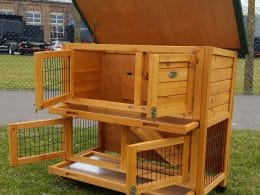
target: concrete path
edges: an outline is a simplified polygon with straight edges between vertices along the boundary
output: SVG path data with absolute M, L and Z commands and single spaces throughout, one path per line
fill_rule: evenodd
M 35 114 L 34 101 L 34 91 L 0 91 L 0 126 L 13 122 L 29 121 L 39 119 L 44 119 L 56 117 L 48 114 L 47 110 L 41 111 Z M 233 120 L 233 125 L 234 129 L 255 129 L 260 130 L 260 96 L 235 96 L 235 102 Z

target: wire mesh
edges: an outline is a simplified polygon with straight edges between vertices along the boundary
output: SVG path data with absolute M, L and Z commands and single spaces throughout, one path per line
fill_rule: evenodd
M 18 130 L 17 135 L 18 145 L 17 143 L 18 149 L 18 157 L 21 158 L 31 156 L 44 154 L 62 151 L 62 142 L 63 144 L 62 135 L 62 126 L 60 125 L 55 125 L 53 126 L 47 126 L 31 128 L 21 129 Z
M 96 121 L 88 120 L 86 119 L 74 118 L 73 123 L 73 153 L 76 154 L 90 150 L 96 148 L 98 145 L 98 133 L 99 123 Z
M 227 120 L 225 120 L 207 129 L 207 134 L 206 153 L 205 174 L 204 179 L 204 183 L 205 187 L 207 186 L 215 180 L 224 170 L 224 166 L 225 148 L 226 138 L 227 124 Z
M 178 145 L 176 146 L 164 147 L 158 148 L 154 150 L 143 151 L 137 153 L 137 174 L 136 181 L 137 185 L 142 185 L 152 183 L 158 181 L 168 180 L 176 176 L 180 176 L 181 175 L 182 163 L 182 145 Z
M 70 59 L 67 55 L 67 57 L 65 57 L 47 58 L 43 60 L 43 82 L 44 100 L 48 100 L 61 95 L 68 94 L 70 91 Z

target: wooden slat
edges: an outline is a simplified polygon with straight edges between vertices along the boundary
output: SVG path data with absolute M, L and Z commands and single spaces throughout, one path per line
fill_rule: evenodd
M 197 57 L 196 55 L 192 55 L 189 63 L 188 72 L 188 76 L 187 93 L 187 98 L 186 96 L 187 100 L 186 102 L 187 104 L 187 115 L 188 113 L 193 111 L 193 107 L 194 91 L 195 74 L 195 70 L 197 65 Z
M 188 68 L 172 68 L 168 69 L 160 69 L 158 72 L 158 80 L 159 84 L 161 82 L 168 82 L 183 81 L 188 80 Z M 170 78 L 169 75 L 170 72 L 174 72 L 173 71 L 177 73 L 177 74 L 176 78 Z
M 229 68 L 233 66 L 233 62 L 234 58 L 230 57 L 221 56 L 217 55 L 213 55 L 211 69 L 216 69 Z
M 158 95 L 159 97 L 166 96 L 171 96 L 175 95 L 186 94 L 187 92 L 187 81 L 179 81 L 181 82 L 176 82 L 160 83 L 158 85 Z
M 103 161 L 100 159 L 95 159 L 88 157 L 74 156 L 72 156 L 68 158 L 69 161 L 78 162 L 86 164 L 95 166 L 97 167 L 106 169 L 115 171 L 125 173 L 125 171 L 121 169 L 120 164 L 112 162 L 109 162 Z
M 10 161 L 11 166 L 17 166 L 18 164 L 18 145 L 17 141 L 18 143 L 17 136 L 17 125 L 14 124 L 13 126 L 12 124 L 8 126 L 8 131 L 9 145 Z
M 17 129 L 21 129 L 32 128 L 46 126 L 61 124 L 61 125 L 64 124 L 64 118 L 59 118 L 61 119 L 56 119 L 40 120 L 24 122 L 17 123 L 11 124 L 9 125 L 16 125 L 17 127 Z
M 176 107 L 162 108 L 157 110 L 157 114 L 159 117 L 164 116 L 176 116 L 180 114 L 185 114 L 187 111 L 187 106 L 174 106 Z M 183 118 L 183 115 L 182 116 Z
M 100 82 L 101 77 L 100 70 L 95 71 L 87 72 L 75 73 L 74 82 L 77 86 L 80 83 L 84 83 L 90 81 L 94 81 L 98 83 Z
M 232 82 L 231 85 L 230 102 L 229 108 L 230 112 L 229 118 L 228 119 L 226 135 L 225 151 L 224 164 L 224 168 L 223 173 L 224 171 L 225 175 L 224 179 L 219 185 L 223 187 L 226 187 L 227 183 L 228 170 L 230 155 L 231 137 L 232 124 L 233 110 L 234 99 L 235 87 L 235 83 L 237 68 L 237 53 L 235 53 L 233 68 Z
M 182 183 L 185 183 L 189 178 L 189 164 L 190 148 L 190 135 L 186 135 L 185 137 L 184 135 L 184 142 L 182 150 L 182 172 L 181 170 L 182 176 Z
M 184 124 L 174 120 L 170 122 L 164 122 L 159 119 L 157 121 L 153 121 L 150 119 L 141 118 L 137 118 L 130 116 L 125 116 L 121 114 L 120 115 L 112 113 L 106 112 L 91 111 L 81 110 L 59 106 L 57 107 L 50 107 L 48 111 L 52 114 L 55 114 L 67 116 L 72 116 L 81 118 L 85 118 L 91 120 L 95 120 L 109 123 L 137 127 L 142 127 L 148 129 L 150 129 L 178 134 L 183 135 L 199 126 L 199 125 L 198 121 L 190 121 Z
M 93 81 L 89 81 L 82 83 L 84 82 L 79 83 L 76 85 L 75 85 L 74 89 L 74 93 L 90 92 L 91 91 L 99 91 L 100 89 L 100 82 L 99 82 L 95 80 L 91 80 Z
M 161 55 L 160 56 L 160 63 L 163 62 L 161 63 L 168 62 L 189 62 L 191 57 L 191 55 L 189 54 L 177 54 L 171 55 L 173 54 L 163 54 Z
M 35 92 L 35 105 L 36 109 L 42 109 L 43 104 L 44 100 L 43 83 L 43 73 L 42 75 L 43 70 L 41 56 L 37 51 L 34 56 L 34 74 Z
M 71 55 L 71 51 L 69 50 L 64 50 L 60 51 L 51 51 L 37 52 L 33 55 L 36 56 L 37 56 L 41 59 L 53 58 L 60 57 L 64 57 L 69 56 Z
M 31 163 L 43 161 L 52 159 L 60 157 L 64 158 L 65 154 L 64 150 L 59 152 L 47 153 L 48 154 L 37 155 L 28 157 L 20 158 L 18 160 L 18 165 L 28 164 Z
M 128 145 L 128 147 L 135 148 L 137 152 L 150 150 L 164 147 L 177 145 L 179 144 L 183 144 L 184 142 L 184 137 L 182 136 L 175 138 L 167 138 L 158 140 L 148 141 L 150 142 L 145 142 L 134 144 Z
M 187 100 L 187 96 L 185 95 L 178 95 L 174 96 L 160 97 L 158 99 L 158 109 L 167 108 L 182 106 L 186 106 Z
M 127 148 L 128 142 L 128 127 L 124 126 L 123 125 L 120 129 L 121 135 L 121 150 L 120 148 L 121 152 L 121 166 L 120 164 L 121 169 L 125 171 L 126 169 L 127 150 L 126 152 Z
M 68 104 L 71 104 L 87 106 L 91 106 L 96 107 L 113 109 L 120 110 L 136 112 L 146 113 L 147 111 L 147 107 L 145 106 L 135 106 L 132 104 L 123 103 L 107 101 L 100 100 L 96 100 L 80 98 L 75 98 L 66 100 L 67 105 Z
M 206 187 L 204 192 L 206 193 L 204 194 L 207 194 L 216 187 L 219 183 L 223 181 L 225 177 L 225 173 L 222 173 L 221 175 L 216 178 L 213 182 Z
M 142 81 L 143 65 L 143 54 L 142 52 L 138 52 L 136 53 L 135 66 L 135 72 L 134 76 L 135 80 L 134 91 L 134 105 L 136 106 L 140 106 L 142 102 Z
M 219 106 L 211 108 L 210 110 L 209 108 L 208 119 L 210 120 L 219 116 L 225 113 L 228 113 L 229 111 L 229 103 L 225 103 L 227 104 L 223 104 Z
M 202 80 L 201 98 L 200 111 L 200 123 L 199 136 L 198 140 L 199 144 L 197 160 L 197 164 L 196 185 L 196 194 L 204 194 L 204 176 L 205 172 L 206 150 L 206 141 L 207 135 L 208 119 L 209 91 L 210 79 L 212 76 L 212 72 L 210 68 L 211 67 L 212 59 L 213 48 L 211 47 L 205 47 L 204 49 L 205 55 L 204 53 L 204 58 Z
M 215 107 L 229 102 L 230 100 L 230 94 L 229 92 L 225 92 L 220 94 L 214 95 L 209 97 L 209 108 Z
M 186 61 L 184 62 L 160 62 L 159 67 L 161 69 L 177 68 L 187 68 L 188 66 L 188 62 Z
M 85 50 L 75 50 L 73 53 L 74 57 L 74 61 L 72 61 L 76 64 L 75 68 L 81 68 L 76 66 L 79 65 L 84 65 L 84 63 L 89 64 L 87 65 L 95 64 L 99 62 L 99 66 L 100 64 L 102 53 L 102 52 L 89 51 Z
M 74 43 L 72 44 L 68 44 L 68 48 L 78 50 L 82 50 L 101 51 L 111 51 L 130 52 L 149 52 L 154 53 L 152 52 L 161 53 L 172 53 L 183 54 L 192 53 L 193 51 L 198 49 L 198 47 L 194 46 L 168 46 L 148 45 L 137 45 L 117 44 L 96 44 L 78 43 Z
M 230 118 L 230 113 L 226 112 L 227 113 L 222 113 L 222 114 L 210 119 L 208 122 L 208 127 L 210 127 L 217 124 L 218 123 L 227 119 Z
M 72 141 L 73 137 L 73 119 L 69 117 L 70 118 L 66 118 L 65 121 L 63 128 L 62 135 L 63 135 L 62 138 L 63 139 L 62 146 L 62 150 L 65 151 L 65 159 L 69 158 L 73 153 L 73 139 Z
M 214 47 L 213 48 L 213 54 L 223 56 L 229 57 L 233 57 L 236 58 L 237 56 L 237 51 L 234 51 L 220 48 Z
M 225 92 L 227 92 L 231 90 L 231 80 L 227 80 L 218 82 L 214 83 L 211 83 L 210 86 L 209 90 L 210 90 L 209 94 L 210 96 L 218 94 Z
M 130 189 L 132 186 L 136 186 L 137 180 L 136 182 L 137 170 L 136 166 L 137 164 L 137 152 L 135 147 L 127 146 L 127 150 L 126 169 L 126 189 L 127 189 L 126 193 L 127 195 L 131 195 L 130 193 Z
M 148 91 L 147 104 L 148 110 L 147 117 L 150 118 L 151 118 L 151 111 L 153 107 L 157 107 L 157 98 L 158 94 L 157 94 L 158 76 L 159 56 L 160 55 L 154 55 L 154 54 L 149 56 L 149 74 L 148 87 Z
M 172 177 L 169 179 L 155 182 L 151 184 L 144 184 L 137 187 L 137 194 L 141 194 L 147 192 L 158 189 L 170 186 L 174 184 L 177 184 L 182 182 L 182 176 L 174 176 L 176 177 Z
M 231 80 L 232 76 L 232 70 L 234 69 L 230 68 L 225 68 L 227 69 L 219 69 L 213 70 L 211 71 L 211 75 L 210 82 L 212 83 L 220 81 L 229 80 Z

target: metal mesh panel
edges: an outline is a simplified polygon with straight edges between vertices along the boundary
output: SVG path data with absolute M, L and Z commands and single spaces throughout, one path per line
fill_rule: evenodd
M 66 94 L 70 92 L 70 61 L 69 57 L 55 57 L 57 58 L 52 58 L 44 59 L 43 62 L 43 80 L 44 96 L 44 100 L 48 100 L 61 95 Z
M 73 123 L 73 153 L 75 154 L 90 150 L 96 148 L 98 144 L 98 131 L 99 123 L 96 121 L 89 120 L 85 119 L 74 118 Z
M 179 176 L 181 175 L 182 163 L 182 145 L 177 145 L 179 146 L 174 146 L 157 148 L 156 150 L 151 150 L 139 152 L 137 154 L 137 177 L 136 179 L 137 185 L 140 185 L 152 183 L 157 181 L 161 181 L 170 179 L 175 176 Z
M 62 151 L 62 142 L 63 144 L 62 135 L 62 126 L 60 125 L 56 125 L 54 126 L 50 126 L 31 128 L 21 129 L 17 132 L 18 146 L 18 157 L 20 158 L 24 157 L 37 155 L 49 153 Z
M 225 146 L 226 138 L 227 124 L 227 120 L 224 121 L 219 123 L 209 128 L 208 127 L 207 134 L 206 155 L 205 174 L 204 183 L 205 187 L 209 185 L 211 183 L 222 173 L 223 173 L 224 166 Z

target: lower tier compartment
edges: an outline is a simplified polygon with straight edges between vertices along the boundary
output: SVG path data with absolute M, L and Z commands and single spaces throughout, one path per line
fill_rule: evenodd
M 98 166 L 89 165 L 84 163 L 65 161 L 64 161 L 60 163 L 49 167 L 49 173 L 50 173 L 75 180 L 87 183 L 106 188 L 121 192 L 126 193 L 126 174 L 97 167 Z

